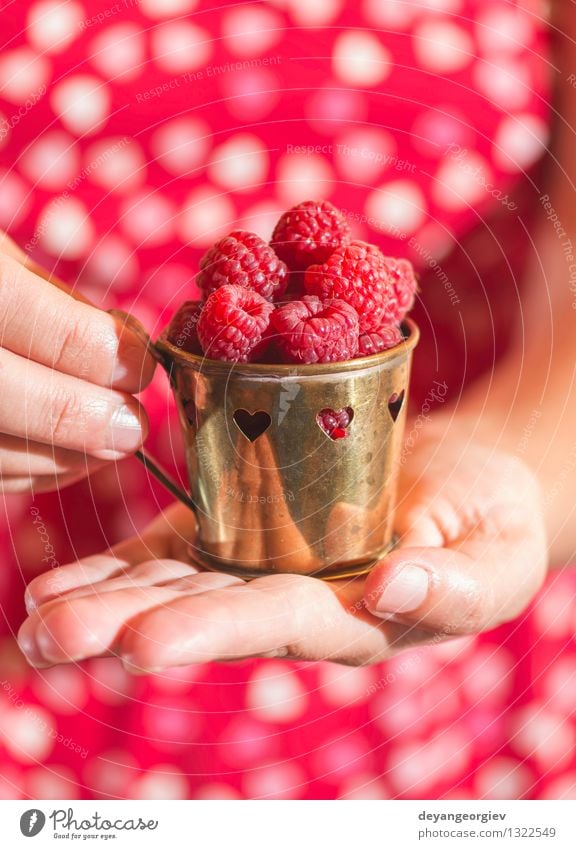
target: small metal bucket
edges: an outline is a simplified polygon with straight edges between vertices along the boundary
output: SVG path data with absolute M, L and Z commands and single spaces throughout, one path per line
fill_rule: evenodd
M 216 362 L 186 352 L 168 342 L 164 335 L 154 347 L 170 378 L 182 423 L 191 496 L 179 496 L 193 507 L 198 521 L 197 535 L 189 550 L 191 560 L 203 567 L 249 577 L 285 572 L 328 578 L 365 573 L 393 544 L 393 513 L 407 401 L 412 352 L 419 338 L 417 326 L 408 319 L 403 326 L 405 341 L 378 355 L 334 364 L 297 366 Z M 319 423 L 319 412 L 348 410 L 350 422 L 341 438 L 332 439 Z

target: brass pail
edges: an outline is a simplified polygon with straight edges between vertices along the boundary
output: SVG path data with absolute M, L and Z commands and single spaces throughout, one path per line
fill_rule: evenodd
M 405 341 L 378 355 L 333 364 L 293 366 L 218 362 L 187 353 L 161 337 L 154 347 L 171 379 L 182 425 L 191 496 L 198 522 L 198 533 L 190 548 L 190 558 L 204 568 L 224 571 L 246 577 L 285 572 L 330 578 L 363 573 L 393 545 L 393 511 L 408 396 L 411 357 L 419 335 L 416 325 L 408 319 L 403 325 Z M 332 439 L 319 424 L 317 416 L 323 410 L 339 411 L 348 408 L 351 419 L 345 438 Z

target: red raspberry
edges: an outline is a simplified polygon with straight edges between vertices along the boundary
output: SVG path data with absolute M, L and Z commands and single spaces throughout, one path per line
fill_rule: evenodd
M 198 323 L 198 335 L 204 354 L 211 359 L 241 362 L 253 361 L 262 353 L 267 343 L 267 332 L 274 306 L 256 292 L 238 285 L 224 285 L 211 294 L 204 305 Z
M 354 307 L 359 317 L 361 334 L 377 331 L 387 321 L 386 308 L 390 303 L 395 301 L 395 295 L 390 281 L 386 259 L 378 247 L 359 241 L 354 241 L 347 245 L 336 250 L 324 264 L 310 266 L 305 273 L 305 287 L 308 293 L 324 299 L 334 298 L 344 301 Z
M 369 333 L 361 334 L 359 338 L 358 352 L 357 357 L 369 356 L 383 351 L 393 347 L 401 342 L 404 338 L 399 327 L 392 325 L 382 327 L 379 331 Z
M 268 300 L 283 294 L 288 282 L 288 271 L 286 265 L 278 258 L 273 249 L 256 234 L 238 230 L 231 233 L 216 243 L 200 260 L 200 271 L 196 282 L 206 297 L 224 285 L 236 285 L 253 290 Z
M 306 201 L 285 212 L 277 223 L 272 236 L 271 244 L 279 257 L 286 262 L 290 270 L 302 270 L 314 263 L 324 263 L 335 250 L 349 242 L 351 234 L 348 224 L 344 216 L 337 208 L 327 201 Z
M 202 350 L 198 339 L 197 330 L 197 326 L 202 306 L 200 302 L 196 301 L 185 301 L 180 307 L 172 319 L 168 328 L 167 334 L 167 338 L 170 343 L 179 348 L 190 353 L 197 354 L 202 354 Z
M 327 408 L 320 411 L 316 418 L 318 423 L 324 432 L 334 440 L 345 438 L 348 434 L 346 429 L 352 420 L 354 414 L 352 407 L 347 407 L 338 411 Z
M 333 300 L 323 301 L 313 296 L 304 296 L 301 300 L 290 302 L 276 309 L 272 316 L 270 324 L 272 330 L 276 335 L 274 341 L 282 353 L 285 361 L 308 364 L 336 362 L 354 358 L 358 345 L 358 316 L 354 308 L 342 301 Z
M 412 265 L 408 260 L 390 257 L 386 257 L 385 261 L 389 276 L 394 292 L 394 299 L 388 306 L 386 310 L 387 322 L 399 324 L 413 306 L 417 289 L 417 279 Z

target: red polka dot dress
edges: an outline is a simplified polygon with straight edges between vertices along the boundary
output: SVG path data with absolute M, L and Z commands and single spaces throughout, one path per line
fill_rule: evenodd
M 217 237 L 241 227 L 268 237 L 281 210 L 307 198 L 326 198 L 345 210 L 356 237 L 380 243 L 388 254 L 406 255 L 419 267 L 422 293 L 417 315 L 424 336 L 414 381 L 414 402 L 425 398 L 434 380 L 446 381 L 452 396 L 500 355 L 505 317 L 518 305 L 517 281 L 531 249 L 525 235 L 537 164 L 547 143 L 549 75 L 543 6 L 538 0 L 386 0 L 276 0 L 215 5 L 207 0 L 36 0 L 11 4 L 2 26 L 0 61 L 0 224 L 35 258 L 103 307 L 126 309 L 139 317 L 154 336 L 184 299 L 194 297 L 198 258 Z M 1 532 L 6 557 L 0 574 L 0 602 L 4 615 L 0 651 L 0 798 L 552 798 L 576 796 L 573 707 L 576 678 L 573 577 L 555 576 L 522 620 L 482 636 L 413 651 L 376 667 L 352 669 L 336 665 L 261 661 L 191 666 L 148 678 L 130 678 L 113 658 L 33 672 L 26 666 L 12 638 L 24 614 L 21 600 L 26 582 L 45 568 L 43 543 L 31 527 L 31 497 L 6 497 Z M 59 493 L 34 498 L 58 564 L 92 553 L 141 530 L 169 499 L 132 459 Z M 143 399 L 151 420 L 150 446 L 166 465 L 174 464 L 177 424 L 166 383 L 159 374 Z

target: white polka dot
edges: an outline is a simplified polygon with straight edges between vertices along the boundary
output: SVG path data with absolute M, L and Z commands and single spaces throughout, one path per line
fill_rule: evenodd
M 339 16 L 344 4 L 344 0 L 304 0 L 288 0 L 286 5 L 291 16 L 295 23 L 304 27 L 319 27 L 331 24 Z
M 136 253 L 118 236 L 111 234 L 99 241 L 89 255 L 86 265 L 86 275 L 89 280 L 100 286 L 110 287 L 116 290 L 124 291 L 134 284 L 139 272 L 139 265 Z
M 306 100 L 305 107 L 308 123 L 317 132 L 330 137 L 330 141 L 333 140 L 335 129 L 349 129 L 350 125 L 364 123 L 367 116 L 367 101 L 365 95 L 361 92 L 345 88 L 321 88 L 313 95 Z M 336 126 L 339 122 L 341 127 Z
M 475 87 L 493 103 L 497 106 L 506 110 L 522 109 L 529 103 L 532 97 L 532 80 L 529 65 L 521 59 L 505 56 L 497 56 L 476 63 L 473 73 Z
M 52 131 L 42 135 L 26 150 L 21 159 L 21 169 L 34 184 L 49 190 L 61 190 L 79 173 L 79 156 L 75 139 L 61 131 Z
M 123 750 L 104 750 L 88 762 L 86 768 L 86 780 L 91 790 L 97 798 L 116 797 L 125 797 L 132 778 L 138 777 L 139 769 L 133 756 Z
M 283 22 L 280 16 L 272 10 L 261 6 L 238 6 L 223 13 L 222 32 L 226 46 L 234 54 L 238 56 L 256 56 L 271 50 L 283 35 Z
M 12 124 L 10 119 L 2 112 L 0 110 L 0 150 L 7 144 L 10 137 Z
M 494 161 L 504 170 L 510 172 L 524 171 L 541 157 L 545 150 L 549 135 L 548 128 L 543 120 L 533 115 L 527 114 L 521 114 L 514 117 L 503 118 L 495 137 L 494 144 Z
M 153 134 L 151 142 L 151 150 L 162 166 L 171 173 L 178 175 L 185 174 L 198 168 L 205 163 L 210 146 L 211 136 L 210 128 L 204 122 L 194 118 L 178 118 L 164 124 Z
M 249 716 L 234 720 L 226 726 L 221 736 L 218 753 L 225 762 L 235 768 L 252 767 L 257 763 L 269 760 L 276 752 L 278 748 L 278 733 L 273 729 L 269 729 L 261 723 L 257 722 Z
M 84 18 L 84 12 L 80 4 L 69 0 L 45 0 L 45 2 L 36 2 L 29 11 L 27 19 L 27 36 L 30 41 L 39 51 L 53 53 L 61 53 L 81 32 L 81 24 Z
M 371 754 L 366 740 L 358 734 L 347 734 L 327 741 L 323 741 L 323 745 L 314 753 L 312 760 L 314 765 L 313 770 L 314 774 L 328 781 L 342 780 L 346 777 L 353 777 L 357 772 L 361 765 L 369 765 L 371 760 Z
M 514 659 L 503 647 L 497 648 L 479 645 L 465 660 L 461 669 L 462 689 L 473 704 L 480 702 L 484 704 L 497 705 L 502 704 L 509 695 L 514 683 L 513 673 Z
M 375 229 L 399 236 L 411 234 L 423 223 L 425 216 L 426 202 L 423 194 L 417 184 L 404 180 L 400 180 L 385 184 L 368 196 L 365 206 L 366 215 L 375 220 L 369 224 Z
M 60 714 L 71 715 L 77 713 L 83 708 L 88 699 L 87 685 L 83 674 L 78 670 L 61 666 L 45 670 L 40 674 L 32 679 L 33 688 L 35 693 L 43 704 Z
M 398 791 L 412 795 L 426 793 L 435 782 L 447 781 L 461 773 L 469 763 L 470 757 L 468 742 L 461 733 L 454 730 L 441 733 L 423 743 L 417 742 L 394 748 L 389 757 L 390 779 Z
M 278 163 L 276 178 L 276 190 L 279 198 L 288 206 L 294 205 L 310 198 L 319 199 L 327 198 L 331 194 L 334 187 L 334 175 L 327 159 L 319 154 L 285 154 Z
M 142 184 L 146 175 L 146 167 L 144 155 L 137 141 L 124 136 L 122 137 L 106 137 L 91 144 L 86 150 L 84 162 L 84 172 L 90 181 L 99 185 L 112 192 L 127 193 Z
M 478 771 L 475 782 L 476 788 L 476 798 L 483 798 L 504 800 L 521 798 L 534 781 L 530 771 L 525 765 L 510 758 L 497 757 L 491 760 Z
M 484 9 L 479 9 L 476 18 L 476 37 L 481 49 L 488 53 L 502 52 L 523 52 L 531 41 L 534 34 L 534 27 L 526 11 L 519 8 L 507 8 L 501 4 L 494 4 Z
M 413 48 L 417 61 L 424 69 L 443 74 L 458 71 L 467 66 L 473 58 L 474 45 L 466 30 L 452 23 L 441 21 L 428 21 L 419 26 L 415 33 L 413 41 Z
M 218 193 L 209 188 L 199 188 L 191 192 L 188 196 L 184 205 L 178 226 L 182 238 L 196 247 L 208 246 L 234 228 L 236 214 L 233 204 L 225 194 Z
M 141 246 L 152 247 L 166 242 L 173 236 L 176 212 L 175 207 L 169 199 L 157 191 L 152 194 L 142 194 L 131 199 L 124 204 L 121 222 L 122 229 L 131 237 L 136 245 Z
M 257 136 L 246 134 L 237 134 L 226 141 L 214 150 L 208 172 L 210 177 L 217 183 L 228 189 L 235 191 L 243 191 L 259 188 L 259 184 L 265 181 L 268 171 L 268 152 Z
M 124 23 L 106 28 L 94 38 L 90 45 L 89 56 L 91 62 L 103 76 L 121 81 L 127 81 L 139 76 L 142 72 L 145 59 L 145 42 L 143 33 L 139 27 L 131 23 Z
M 260 120 L 270 113 L 279 100 L 281 84 L 276 74 L 267 68 L 249 68 L 226 75 L 222 82 L 223 93 L 227 99 L 226 104 L 229 112 L 244 123 Z
M 394 169 L 402 165 L 396 154 L 396 145 L 393 136 L 385 131 L 374 128 L 351 129 L 338 138 L 334 148 L 334 155 L 337 168 L 346 179 L 358 184 L 369 184 L 380 176 L 383 171 L 389 168 Z M 410 164 L 405 160 L 405 166 Z
M 115 705 L 124 703 L 127 697 L 134 689 L 134 678 L 127 674 L 117 659 L 105 659 L 91 660 L 87 666 L 89 684 L 95 698 L 107 705 Z
M 329 663 L 320 665 L 319 673 L 321 692 L 322 697 L 328 704 L 340 707 L 366 701 L 370 693 L 370 686 L 374 681 L 374 672 L 368 668 L 348 668 Z
M 556 661 L 545 676 L 544 683 L 544 692 L 546 696 L 546 701 L 554 709 L 568 715 L 572 713 L 576 699 L 576 657 L 565 657 Z
M 9 230 L 17 225 L 26 215 L 30 207 L 31 201 L 31 196 L 28 189 L 23 182 L 14 172 L 6 170 L 0 170 L 0 228 Z
M 0 732 L 4 738 L 3 743 L 8 752 L 16 761 L 25 763 L 45 760 L 51 752 L 54 746 L 54 740 L 56 736 L 54 720 L 47 711 L 33 705 L 23 705 L 9 711 L 4 715 Z
M 211 783 L 202 786 L 201 788 L 194 793 L 194 799 L 199 800 L 235 800 L 240 798 L 240 794 L 234 788 L 229 785 L 221 783 Z
M 307 705 L 307 697 L 298 677 L 285 666 L 272 663 L 268 663 L 257 670 L 253 675 L 247 686 L 246 697 L 246 703 L 248 707 L 257 718 L 269 722 L 290 722 L 295 720 L 305 712 Z
M 110 107 L 110 96 L 107 88 L 103 82 L 96 77 L 83 74 L 67 78 L 55 86 L 50 97 L 52 107 L 68 130 L 80 135 L 98 132 L 108 119 Z
M 263 201 L 246 209 L 242 215 L 238 222 L 238 229 L 242 229 L 256 233 L 262 237 L 265 241 L 269 241 L 275 226 L 284 209 L 272 201 Z
M 167 18 L 185 14 L 190 12 L 196 8 L 198 0 L 162 0 L 162 3 L 157 0 L 140 0 L 139 6 L 146 17 L 154 19 Z
M 576 733 L 574 728 L 567 717 L 553 712 L 537 704 L 532 704 L 521 710 L 517 711 L 512 721 L 512 735 L 510 743 L 515 752 L 525 757 L 535 758 L 543 770 L 554 769 L 566 765 L 572 758 L 576 737 Z
M 411 3 L 406 3 L 406 0 L 386 0 L 386 3 L 381 0 L 364 0 L 363 9 L 368 21 L 375 26 L 402 28 L 408 27 L 419 13 L 419 10 L 415 4 Z
M 41 244 L 51 255 L 68 259 L 76 259 L 87 253 L 91 246 L 94 236 L 94 229 L 86 207 L 79 201 L 74 198 L 65 198 L 59 197 L 47 205 L 39 218 L 36 231 Z
M 415 120 L 411 135 L 411 141 L 415 148 L 426 156 L 441 157 L 446 153 L 447 147 L 457 145 L 461 147 L 473 146 L 475 139 L 474 135 L 469 126 L 469 118 L 457 111 L 437 108 L 424 110 Z
M 283 763 L 275 764 L 265 767 L 259 767 L 245 773 L 243 781 L 246 796 L 250 799 L 264 798 L 269 799 L 297 799 L 302 797 L 305 789 L 305 777 L 295 761 L 284 761 Z
M 545 786 L 541 798 L 549 800 L 576 800 L 576 772 L 572 771 L 563 775 Z
M 197 69 L 205 65 L 208 61 L 212 53 L 213 42 L 209 32 L 187 21 L 179 21 L 159 25 L 152 31 L 151 40 L 151 47 L 154 58 L 163 70 L 176 74 Z
M 377 775 L 362 772 L 345 781 L 341 786 L 338 796 L 339 799 L 356 800 L 385 800 L 391 798 L 384 784 Z
M 23 786 L 23 777 L 15 770 L 9 766 L 3 766 L 0 770 L 0 798 L 3 800 L 21 799 L 25 797 Z
M 490 197 L 487 186 L 492 186 L 492 174 L 484 157 L 472 151 L 464 151 L 462 156 L 448 154 L 441 162 L 437 172 L 436 179 L 432 185 L 432 197 L 439 206 L 450 211 L 465 209 L 477 203 Z
M 335 42 L 333 51 L 332 64 L 335 74 L 348 85 L 369 86 L 377 85 L 387 78 L 391 69 L 391 55 L 383 46 L 377 37 L 369 32 L 353 31 L 347 31 L 338 36 Z
M 539 596 L 534 609 L 534 616 L 536 626 L 546 639 L 560 639 L 573 634 L 576 621 L 576 600 L 574 596 L 572 585 L 558 579 L 554 584 L 548 586 Z
M 188 783 L 185 776 L 171 764 L 157 766 L 146 772 L 136 781 L 131 785 L 130 798 L 135 799 L 178 799 L 183 800 L 188 798 Z
M 40 99 L 47 83 L 50 72 L 50 64 L 46 58 L 38 55 L 27 47 L 23 47 L 13 50 L 3 50 L 0 56 L 0 97 L 15 103 L 24 103 L 29 98 Z
M 51 765 L 44 768 L 36 768 L 29 771 L 26 777 L 27 790 L 31 798 L 40 799 L 50 799 L 72 800 L 78 798 L 78 788 L 73 771 L 69 767 Z

